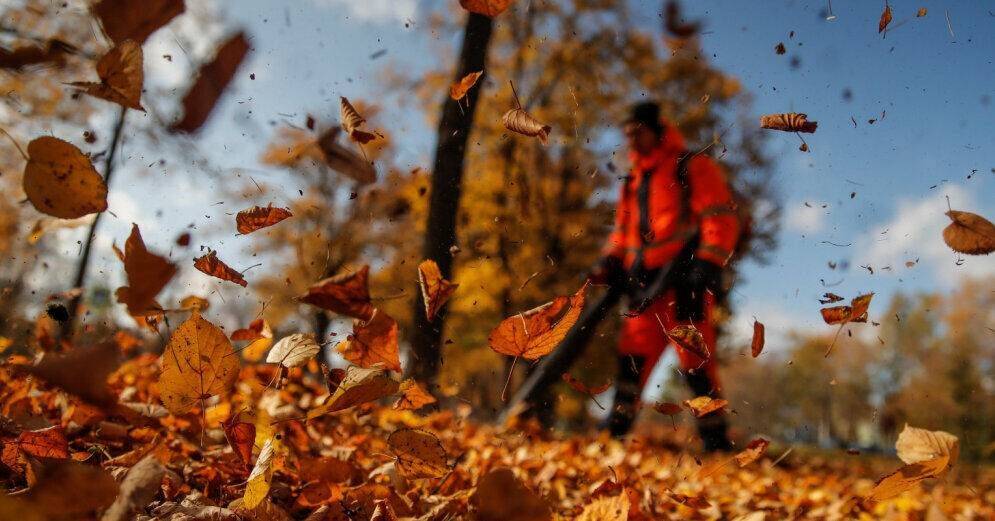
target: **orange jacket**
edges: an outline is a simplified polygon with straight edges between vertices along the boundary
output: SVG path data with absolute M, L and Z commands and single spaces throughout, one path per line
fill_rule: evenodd
M 632 171 L 623 184 L 617 207 L 614 228 L 608 239 L 605 249 L 606 254 L 620 258 L 626 268 L 631 268 L 638 254 L 642 250 L 643 266 L 650 269 L 660 267 L 673 259 L 696 233 L 701 234 L 695 257 L 724 266 L 731 256 L 739 236 L 739 222 L 734 201 L 723 172 L 713 160 L 703 155 L 697 155 L 687 161 L 687 190 L 679 186 L 676 172 L 679 157 L 686 152 L 684 138 L 674 126 L 667 124 L 659 146 L 648 155 L 630 152 Z M 685 208 L 684 193 L 689 196 L 689 208 Z

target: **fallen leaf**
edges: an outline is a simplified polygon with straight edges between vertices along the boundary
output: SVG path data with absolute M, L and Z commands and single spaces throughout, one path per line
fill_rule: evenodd
M 163 403 L 173 415 L 185 414 L 199 402 L 216 395 L 226 395 L 238 375 L 239 363 L 229 340 L 218 327 L 205 320 L 198 313 L 194 313 L 175 330 L 160 360 L 162 369 L 159 380 L 159 388 Z
M 627 521 L 629 517 L 629 511 L 631 506 L 628 494 L 622 493 L 614 496 L 603 496 L 593 501 L 586 506 L 579 516 L 575 518 L 575 521 Z
M 90 214 L 102 212 L 107 209 L 107 187 L 103 179 L 94 168 L 88 156 L 83 154 L 75 145 L 54 137 L 42 136 L 31 141 L 27 148 L 28 159 L 23 176 L 23 189 L 29 201 L 38 211 L 51 216 L 66 219 L 75 219 Z
M 125 243 L 124 252 L 120 254 L 124 265 L 128 285 L 120 288 L 116 292 L 117 301 L 126 304 L 129 313 L 133 316 L 142 316 L 151 309 L 160 308 L 155 302 L 155 298 L 176 273 L 176 266 L 163 257 L 151 253 L 146 247 L 137 225 L 133 224 L 131 232 Z
M 370 300 L 368 285 L 369 266 L 364 266 L 356 272 L 339 275 L 324 279 L 309 287 L 306 295 L 302 296 L 300 300 L 311 305 L 343 315 L 366 321 L 370 320 L 375 312 Z
M 264 207 L 255 206 L 252 208 L 238 212 L 236 218 L 237 231 L 241 234 L 248 234 L 253 232 L 276 224 L 294 215 L 288 209 L 270 206 Z
M 950 467 L 957 463 L 959 455 L 959 439 L 952 434 L 942 431 L 932 431 L 911 427 L 907 423 L 899 436 L 895 445 L 898 457 L 906 464 L 914 464 L 934 459 L 942 456 L 948 458 Z
M 744 467 L 758 460 L 767 450 L 771 442 L 763 438 L 756 438 L 749 443 L 745 449 L 734 456 L 740 467 Z
M 289 368 L 298 367 L 305 364 L 316 356 L 321 349 L 315 338 L 314 334 L 308 333 L 298 333 L 287 336 L 283 338 L 273 346 L 266 359 L 266 363 L 280 364 L 284 367 Z
M 779 114 L 762 115 L 760 121 L 761 128 L 793 132 L 814 133 L 817 128 L 817 122 L 807 120 L 807 115 L 800 113 L 783 113 Z
M 488 341 L 491 348 L 497 353 L 534 360 L 550 353 L 560 342 L 579 317 L 585 302 L 585 293 L 588 285 L 586 282 L 572 297 L 561 296 L 548 303 L 533 309 L 505 319 L 490 333 Z
M 274 438 L 267 439 L 261 450 L 256 462 L 248 478 L 243 498 L 243 504 L 245 508 L 252 509 L 256 508 L 268 495 L 273 474 L 273 465 L 279 445 L 279 441 Z
M 248 468 L 251 462 L 252 455 L 256 434 L 256 428 L 253 423 L 240 421 L 240 414 L 236 414 L 223 423 L 222 421 L 222 426 L 226 440 L 245 467 Z
M 494 17 L 499 15 L 509 8 L 513 4 L 515 0 L 460 0 L 460 5 L 466 10 L 470 12 L 479 14 L 490 17 Z
M 141 45 L 132 40 L 124 40 L 116 45 L 97 62 L 96 69 L 100 82 L 75 82 L 70 84 L 82 89 L 85 93 L 135 110 L 145 111 L 140 102 L 144 78 L 143 65 L 143 55 Z
M 20 450 L 30 455 L 43 458 L 64 459 L 69 457 L 69 451 L 68 442 L 65 435 L 65 431 L 62 426 L 58 425 L 33 431 L 22 431 L 15 440 L 9 444 L 14 445 Z
M 275 504 L 269 499 L 265 498 L 253 508 L 246 508 L 244 498 L 238 498 L 228 504 L 228 508 L 243 519 L 255 521 L 294 521 L 294 519 L 284 510 Z M 209 520 L 214 521 L 214 517 Z
M 878 32 L 883 33 L 892 20 L 892 10 L 890 6 L 886 3 L 885 7 L 879 19 Z
M 537 137 L 543 145 L 548 144 L 548 135 L 553 128 L 540 122 L 521 108 L 516 108 L 508 111 L 503 115 L 502 120 L 503 124 L 507 129 L 517 133 L 531 137 Z
M 360 129 L 366 121 L 345 97 L 340 97 L 340 118 L 342 127 L 352 140 L 361 144 L 365 144 L 376 138 L 376 135 Z
M 120 366 L 118 347 L 113 343 L 108 342 L 89 348 L 78 347 L 64 355 L 46 354 L 35 366 L 23 366 L 22 370 L 72 394 L 95 406 L 110 407 L 118 401 L 107 385 L 107 377 Z
M 440 269 L 434 260 L 425 260 L 418 265 L 419 284 L 422 294 L 427 319 L 430 323 L 442 307 L 449 299 L 458 287 L 458 284 L 454 284 L 443 278 Z
M 937 477 L 943 474 L 949 466 L 949 460 L 945 455 L 936 458 L 904 466 L 878 480 L 868 495 L 863 498 L 865 502 L 877 502 L 897 496 L 926 479 Z
M 346 374 L 334 393 L 329 397 L 325 403 L 308 411 L 306 418 L 310 420 L 324 415 L 383 398 L 397 392 L 399 385 L 383 368 L 377 367 L 367 369 L 351 366 L 346 369 Z
M 214 107 L 233 77 L 238 68 L 248 53 L 249 46 L 244 33 L 239 33 L 223 44 L 218 51 L 213 61 L 201 68 L 194 84 L 183 99 L 184 115 L 183 119 L 171 126 L 169 130 L 190 133 L 196 132 L 207 120 Z
M 101 0 L 92 7 L 92 12 L 100 21 L 105 33 L 115 42 L 121 42 L 127 40 L 133 40 L 140 44 L 144 43 L 149 36 L 177 16 L 184 12 L 184 0 L 144 0 L 140 2 L 135 2 L 131 0 Z
M 17 496 L 0 495 L 0 514 L 5 519 L 17 519 L 21 521 L 47 521 L 87 519 L 95 519 L 95 513 L 107 507 L 113 503 L 118 493 L 118 486 L 111 474 L 99 467 L 78 462 L 71 459 L 58 459 L 54 460 L 42 460 L 37 467 L 36 484 Z M 16 512 L 16 517 L 8 515 L 11 511 Z
M 398 469 L 402 474 L 411 479 L 424 478 L 439 478 L 444 476 L 451 470 L 445 450 L 440 440 L 432 433 L 423 430 L 406 428 L 394 431 L 387 439 L 388 448 L 397 460 Z
M 201 257 L 194 259 L 194 267 L 198 270 L 206 274 L 223 280 L 232 282 L 244 287 L 247 287 L 247 282 L 243 277 L 241 273 L 235 270 L 221 260 L 217 258 L 217 252 L 212 250 L 205 255 Z
M 692 325 L 679 325 L 666 332 L 667 336 L 679 347 L 692 353 L 699 358 L 706 359 L 710 357 L 710 353 L 703 336 L 701 332 Z
M 353 331 L 346 340 L 338 345 L 337 349 L 345 359 L 363 368 L 368 368 L 379 364 L 389 370 L 400 372 L 401 368 L 399 356 L 398 335 L 398 325 L 389 315 L 376 308 L 368 321 L 358 321 L 354 323 Z
M 459 80 L 451 85 L 450 90 L 450 97 L 454 100 L 460 100 L 465 97 L 470 89 L 476 84 L 483 72 L 483 70 L 469 73 Z
M 153 455 L 148 455 L 141 460 L 128 471 L 120 485 L 119 493 L 115 501 L 103 514 L 100 521 L 127 521 L 133 519 L 135 514 L 143 512 L 145 507 L 149 505 L 159 492 L 166 469 Z
M 754 358 L 758 357 L 761 353 L 765 344 L 765 325 L 756 320 L 754 320 L 753 335 L 751 343 L 751 353 Z
M 693 399 L 685 400 L 684 404 L 692 413 L 696 418 L 700 418 L 718 411 L 728 405 L 728 401 L 723 399 L 713 399 L 707 396 L 700 396 Z
M 429 393 L 423 388 L 413 379 L 408 379 L 401 383 L 399 389 L 401 396 L 393 405 L 393 409 L 404 410 L 418 410 L 425 406 L 437 402 L 436 398 Z
M 516 478 L 513 471 L 508 468 L 498 468 L 489 472 L 480 478 L 470 500 L 476 511 L 477 519 L 481 521 L 541 521 L 552 520 L 552 511 L 549 503 Z
M 969 212 L 952 210 L 945 213 L 952 221 L 943 231 L 944 242 L 953 250 L 959 253 L 974 255 L 986 255 L 995 251 L 995 225 L 980 215 Z

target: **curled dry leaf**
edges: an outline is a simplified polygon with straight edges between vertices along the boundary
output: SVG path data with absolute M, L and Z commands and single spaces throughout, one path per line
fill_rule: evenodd
M 368 286 L 369 266 L 364 266 L 358 271 L 335 276 L 321 280 L 310 287 L 307 292 L 300 300 L 311 305 L 343 315 L 366 321 L 372 318 L 374 309 L 370 301 L 370 296 Z
M 140 3 L 129 0 L 101 0 L 92 7 L 92 12 L 100 21 L 105 33 L 115 42 L 122 42 L 126 40 L 133 40 L 139 44 L 143 44 L 149 36 L 161 27 L 183 12 L 185 8 L 183 0 L 144 0 Z
M 786 53 L 786 48 L 783 42 L 779 42 L 775 47 L 775 51 L 777 55 L 782 55 Z
M 589 283 L 585 283 L 575 294 L 569 297 L 561 296 L 546 304 L 503 320 L 489 335 L 489 346 L 497 353 L 534 360 L 550 353 L 560 342 L 579 317 L 585 302 L 585 294 Z
M 508 468 L 498 468 L 489 472 L 480 479 L 470 499 L 471 504 L 475 507 L 477 518 L 481 521 L 544 521 L 552 519 L 552 511 L 548 502 L 530 489 L 517 478 L 512 470 Z
M 460 284 L 455 284 L 443 278 L 440 270 L 436 262 L 429 259 L 420 263 L 418 267 L 419 285 L 421 289 L 427 319 L 431 322 L 442 307 L 449 299 Z
M 244 287 L 247 287 L 247 282 L 243 277 L 241 273 L 235 270 L 218 258 L 216 251 L 209 251 L 209 253 L 201 257 L 194 259 L 194 267 L 198 270 L 206 274 L 223 280 L 232 282 Z
M 120 491 L 115 501 L 103 514 L 100 521 L 127 521 L 133 519 L 134 515 L 150 504 L 159 491 L 166 471 L 165 467 L 152 455 L 148 455 L 138 462 L 128 471 L 120 485 Z
M 396 393 L 399 387 L 398 382 L 390 377 L 388 373 L 381 368 L 377 367 L 367 369 L 351 366 L 346 369 L 346 374 L 334 393 L 329 397 L 325 403 L 310 410 L 306 416 L 308 420 L 316 418 L 332 412 L 340 411 L 361 404 L 377 400 Z
M 923 7 L 919 7 L 917 11 L 917 17 L 923 17 L 927 15 L 927 8 Z
M 308 333 L 300 333 L 287 336 L 283 338 L 273 346 L 266 359 L 266 363 L 280 364 L 282 366 L 288 368 L 298 367 L 306 363 L 317 355 L 320 350 L 320 347 L 315 338 L 314 334 Z
M 745 449 L 734 456 L 740 467 L 744 467 L 758 460 L 767 450 L 771 442 L 763 438 L 756 438 L 749 443 Z
M 273 466 L 279 446 L 279 440 L 272 438 L 268 438 L 264 444 L 261 450 L 258 458 L 247 481 L 245 492 L 242 499 L 244 507 L 248 509 L 254 509 L 265 499 L 269 491 L 273 473 Z
M 828 325 L 843 324 L 854 322 L 866 322 L 868 309 L 874 293 L 869 293 L 854 298 L 849 306 L 835 306 L 827 308 L 823 308 L 820 310 L 824 320 Z
M 378 365 L 392 371 L 401 372 L 398 341 L 398 325 L 391 317 L 381 310 L 375 309 L 369 321 L 356 321 L 352 332 L 346 340 L 338 345 L 337 349 L 345 359 L 363 368 L 368 368 Z
M 203 126 L 221 96 L 249 51 L 248 41 L 243 33 L 239 33 L 223 44 L 218 51 L 213 61 L 202 67 L 199 72 L 196 81 L 183 99 L 184 115 L 183 119 L 173 124 L 169 129 L 174 132 L 193 133 Z
M 872 503 L 895 497 L 912 488 L 917 484 L 927 479 L 941 476 L 949 466 L 949 457 L 941 456 L 936 458 L 904 466 L 878 480 L 869 494 L 864 497 L 864 501 Z
M 942 456 L 948 458 L 950 467 L 955 464 L 959 456 L 959 439 L 952 434 L 942 431 L 932 431 L 911 427 L 907 423 L 899 436 L 895 445 L 898 457 L 906 464 L 918 463 L 934 459 Z
M 885 7 L 881 15 L 879 20 L 878 31 L 880 33 L 884 32 L 893 19 L 892 8 L 886 3 Z
M 476 84 L 483 72 L 483 70 L 469 73 L 459 80 L 450 86 L 450 97 L 454 100 L 460 100 L 465 97 L 470 89 Z
M 629 513 L 631 505 L 628 495 L 624 492 L 614 496 L 603 496 L 589 503 L 574 521 L 627 521 L 629 518 Z
M 751 353 L 754 358 L 758 357 L 761 353 L 765 344 L 765 325 L 756 320 L 754 320 L 753 335 L 751 343 Z
M 952 221 L 943 231 L 944 242 L 953 250 L 959 253 L 974 255 L 986 255 L 995 251 L 995 224 L 981 216 L 970 212 L 952 210 L 945 213 Z
M 778 130 L 792 132 L 814 133 L 817 128 L 817 122 L 807 120 L 807 115 L 802 113 L 781 113 L 781 114 L 762 115 L 760 121 L 761 128 L 766 129 Z
M 700 331 L 692 325 L 679 325 L 666 332 L 667 336 L 679 347 L 692 353 L 696 356 L 702 359 L 706 359 L 710 356 L 710 352 Z
M 253 423 L 241 421 L 240 414 L 235 414 L 226 421 L 222 422 L 222 427 L 226 440 L 246 468 L 250 466 L 256 434 L 256 428 Z
M 376 138 L 375 134 L 364 131 L 359 128 L 365 124 L 366 120 L 362 117 L 351 103 L 344 97 L 340 97 L 340 118 L 342 127 L 354 142 L 365 144 Z
M 159 387 L 163 403 L 170 412 L 176 415 L 187 413 L 196 403 L 215 395 L 226 395 L 238 375 L 239 363 L 229 340 L 219 328 L 201 317 L 198 313 L 194 313 L 175 330 L 160 360 L 162 368 L 159 380 Z
M 695 35 L 700 29 L 700 23 L 696 22 L 686 22 L 682 16 L 679 3 L 675 0 L 668 0 L 664 10 L 663 25 L 666 32 L 679 39 L 686 39 Z
M 137 317 L 145 314 L 151 309 L 162 309 L 155 302 L 155 298 L 176 273 L 177 268 L 165 258 L 150 252 L 146 247 L 137 225 L 133 224 L 131 232 L 125 243 L 124 251 L 119 254 L 124 265 L 128 285 L 117 289 L 116 296 L 118 302 L 123 303 L 127 306 L 129 314 Z
M 404 476 L 412 479 L 423 478 L 439 478 L 444 476 L 451 470 L 446 452 L 440 440 L 432 433 L 418 429 L 401 429 L 391 433 L 387 441 L 388 447 L 391 453 L 396 459 L 396 463 L 399 470 Z
M 54 137 L 44 136 L 32 140 L 27 147 L 28 160 L 23 175 L 23 189 L 29 201 L 38 211 L 54 217 L 65 219 L 76 219 L 89 214 L 102 212 L 107 209 L 107 188 L 103 178 L 95 170 L 88 156 L 82 153 L 75 145 Z
M 136 110 L 145 111 L 140 102 L 144 78 L 143 65 L 143 54 L 141 45 L 133 40 L 126 40 L 119 43 L 103 56 L 96 65 L 96 69 L 100 82 L 77 82 L 70 84 L 81 89 L 87 94 Z
M 499 15 L 509 8 L 516 0 L 460 0 L 460 5 L 466 10 L 470 12 L 479 14 L 490 17 L 494 17 Z
M 294 215 L 288 209 L 270 206 L 264 207 L 255 206 L 252 208 L 238 212 L 236 218 L 237 231 L 241 234 L 248 234 L 253 232 L 276 224 Z
M 332 127 L 320 136 L 317 143 L 325 163 L 329 168 L 346 176 L 364 185 L 375 182 L 377 174 L 372 162 L 337 142 L 337 137 L 341 132 L 340 127 Z
M 537 137 L 544 145 L 548 143 L 548 136 L 553 127 L 544 124 L 540 122 L 521 108 L 516 108 L 508 111 L 503 115 L 502 120 L 504 126 L 509 130 L 531 137 Z
M 436 398 L 427 391 L 413 379 L 404 380 L 400 385 L 399 390 L 401 394 L 400 398 L 394 403 L 393 408 L 400 410 L 417 410 L 425 406 L 437 402 Z
M 700 396 L 693 399 L 685 400 L 684 404 L 692 413 L 696 418 L 700 418 L 718 411 L 728 405 L 728 401 L 723 399 L 716 399 L 706 396 Z

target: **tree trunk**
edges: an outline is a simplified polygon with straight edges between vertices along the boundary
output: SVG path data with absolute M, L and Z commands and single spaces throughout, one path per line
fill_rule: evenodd
M 447 96 L 442 107 L 442 116 L 439 124 L 423 252 L 424 258 L 435 260 L 443 276 L 451 280 L 453 259 L 449 249 L 456 244 L 456 222 L 461 190 L 466 145 L 471 129 L 480 91 L 479 87 L 470 90 L 461 109 L 459 103 Z M 413 311 L 414 325 L 411 339 L 413 359 L 409 372 L 415 378 L 433 387 L 441 364 L 441 336 L 446 313 L 445 307 L 438 313 L 434 322 L 428 322 L 420 299 L 415 299 Z M 454 80 L 458 80 L 470 73 L 484 70 L 493 28 L 492 18 L 472 13 L 467 18 L 462 46 Z

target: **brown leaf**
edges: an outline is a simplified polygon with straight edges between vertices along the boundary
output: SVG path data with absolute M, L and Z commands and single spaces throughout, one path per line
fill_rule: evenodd
M 264 333 L 265 323 L 264 319 L 260 318 L 252 321 L 248 327 L 236 330 L 229 336 L 232 341 L 250 341 L 265 337 Z M 272 338 L 272 333 L 271 331 L 268 338 Z
M 401 397 L 394 403 L 393 408 L 399 410 L 418 410 L 425 406 L 437 402 L 436 398 L 429 393 L 413 379 L 409 379 L 402 382 L 399 389 L 401 393 Z
M 775 47 L 775 51 L 777 55 L 782 55 L 786 53 L 786 48 L 783 42 L 779 42 Z
M 689 508 L 696 510 L 703 510 L 711 507 L 711 504 L 708 500 L 701 496 L 691 496 L 667 491 L 669 492 L 665 492 L 666 496 L 677 503 Z
M 533 309 L 505 319 L 489 335 L 489 346 L 497 353 L 534 360 L 551 353 L 578 319 L 585 302 L 585 293 L 589 283 L 585 283 L 572 297 L 561 296 L 548 303 Z
M 336 348 L 345 359 L 363 368 L 369 368 L 379 364 L 392 371 L 401 372 L 398 342 L 398 327 L 396 322 L 388 315 L 381 310 L 375 309 L 369 321 L 358 321 L 354 324 L 353 333 Z
M 206 274 L 223 280 L 232 282 L 244 287 L 247 287 L 247 282 L 243 277 L 241 273 L 235 270 L 219 259 L 217 258 L 216 251 L 210 251 L 207 255 L 194 259 L 194 267 L 198 270 Z
M 681 16 L 679 3 L 675 0 L 668 0 L 665 7 L 663 21 L 664 30 L 675 37 L 681 39 L 686 39 L 695 35 L 700 29 L 700 23 L 685 22 Z
M 366 369 L 351 366 L 346 369 L 346 374 L 334 393 L 329 397 L 325 403 L 310 410 L 306 415 L 307 419 L 311 420 L 329 413 L 346 409 L 351 407 L 383 398 L 397 392 L 399 384 L 389 376 L 387 372 L 378 367 Z
M 671 416 L 675 416 L 681 413 L 684 409 L 679 405 L 674 403 L 664 402 L 657 402 L 653 407 L 656 411 L 664 415 Z
M 54 65 L 61 65 L 64 61 L 65 55 L 73 48 L 59 40 L 50 40 L 39 46 L 33 45 L 18 46 L 10 50 L 0 48 L 0 69 L 19 70 L 28 66 L 44 63 L 50 63 Z
M 310 287 L 306 295 L 299 297 L 301 301 L 329 311 L 366 321 L 372 318 L 374 309 L 370 302 L 370 297 L 368 285 L 369 266 L 364 266 L 356 272 L 338 275 L 319 281 Z
M 917 17 L 923 17 L 927 15 L 927 8 L 923 7 L 919 7 L 917 11 Z
M 817 122 L 807 121 L 807 114 L 797 113 L 783 113 L 779 114 L 762 115 L 760 121 L 761 128 L 793 132 L 814 133 L 817 128 Z
M 230 39 L 220 47 L 213 61 L 201 68 L 196 81 L 183 99 L 184 115 L 183 119 L 170 127 L 170 131 L 191 133 L 196 132 L 206 121 L 221 96 L 249 51 L 249 46 L 244 33 L 240 33 Z
M 887 27 L 891 22 L 893 17 L 891 7 L 886 3 L 885 7 L 881 15 L 879 20 L 878 31 L 880 33 L 884 32 Z
M 422 262 L 418 265 L 419 284 L 422 294 L 426 315 L 430 323 L 442 307 L 449 299 L 460 284 L 455 284 L 443 278 L 440 270 L 435 261 L 429 259 Z
M 608 390 L 612 384 L 611 380 L 604 384 L 594 387 L 590 387 L 578 380 L 568 373 L 563 373 L 562 378 L 569 386 L 578 392 L 592 396 L 600 394 Z
M 850 306 L 836 306 L 820 309 L 821 313 L 825 322 L 830 325 L 851 323 L 852 322 L 867 322 L 867 312 L 874 293 L 869 294 L 861 295 L 853 299 Z
M 398 469 L 402 474 L 411 479 L 424 478 L 439 478 L 444 476 L 451 470 L 446 452 L 440 440 L 433 434 L 423 430 L 406 428 L 394 431 L 388 438 L 387 442 L 390 452 L 395 456 Z
M 972 255 L 986 255 L 995 251 L 995 225 L 980 215 L 969 212 L 951 210 L 945 214 L 953 221 L 943 231 L 944 242 L 953 250 L 957 252 Z
M 512 470 L 508 468 L 498 468 L 489 472 L 480 478 L 470 500 L 476 511 L 477 518 L 481 521 L 544 521 L 553 519 L 550 503 L 530 489 L 517 478 Z
M 96 67 L 100 83 L 84 82 L 75 82 L 70 84 L 82 89 L 87 94 L 136 110 L 145 111 L 140 102 L 143 85 L 143 55 L 141 45 L 132 40 L 124 40 L 116 45 L 99 60 Z
M 352 140 L 361 144 L 365 144 L 376 138 L 376 135 L 359 129 L 366 121 L 345 97 L 340 97 L 340 118 L 342 127 Z
M 134 518 L 133 516 L 150 504 L 159 491 L 166 471 L 165 467 L 152 455 L 148 455 L 137 463 L 128 471 L 120 485 L 120 492 L 116 500 L 101 517 L 101 521 L 127 521 Z
M 503 115 L 502 120 L 504 126 L 509 130 L 531 137 L 537 137 L 545 146 L 548 142 L 548 135 L 553 128 L 540 122 L 521 108 L 516 108 L 508 111 Z
M 252 423 L 240 421 L 240 414 L 236 414 L 223 423 L 222 421 L 222 427 L 227 441 L 247 470 L 252 463 L 252 455 L 256 434 L 256 426 Z
M 751 353 L 754 358 L 758 357 L 761 353 L 765 344 L 765 325 L 756 320 L 755 319 L 751 344 Z
M 236 218 L 237 231 L 241 234 L 248 234 L 253 232 L 276 224 L 294 215 L 288 209 L 270 206 L 264 207 L 255 206 L 252 208 L 238 212 Z
M 459 80 L 450 86 L 450 97 L 454 100 L 460 100 L 466 96 L 468 92 L 477 82 L 480 77 L 483 73 L 483 70 L 469 73 Z
M 754 462 L 760 458 L 767 450 L 771 442 L 763 438 L 756 438 L 749 443 L 745 449 L 734 456 L 740 467 L 744 467 L 749 464 Z
M 29 158 L 26 164 L 23 176 L 23 189 L 32 205 L 40 212 L 63 219 L 76 219 L 89 214 L 102 212 L 107 209 L 107 188 L 103 178 L 95 170 L 88 156 L 84 155 L 75 145 L 54 137 L 44 136 L 32 140 L 28 145 L 27 151 Z
M 92 12 L 100 21 L 105 33 L 115 42 L 120 42 L 131 39 L 141 44 L 153 33 L 161 27 L 169 23 L 175 17 L 184 12 L 184 0 L 145 0 L 138 2 L 131 0 L 101 0 L 92 7 Z
M 959 439 L 952 434 L 942 431 L 932 431 L 911 427 L 907 423 L 899 436 L 895 445 L 898 457 L 906 464 L 912 464 L 930 460 L 941 456 L 948 457 L 950 466 L 955 465 L 959 455 Z
M 321 135 L 317 142 L 325 163 L 329 168 L 346 176 L 364 185 L 375 182 L 377 174 L 372 162 L 342 145 L 338 144 L 337 137 L 341 131 L 340 127 L 333 127 Z
M 710 353 L 701 332 L 692 325 L 679 325 L 666 332 L 667 336 L 681 348 L 690 352 L 702 359 L 709 359 Z
M 69 453 L 68 442 L 65 436 L 65 432 L 62 426 L 58 425 L 35 431 L 25 431 L 21 432 L 13 443 L 22 451 L 35 457 L 62 459 L 69 457 Z
M 205 320 L 198 313 L 194 313 L 175 330 L 160 360 L 162 369 L 159 380 L 159 388 L 163 403 L 173 415 L 185 414 L 199 402 L 215 395 L 226 395 L 238 376 L 239 364 L 229 340 L 218 327 Z
M 36 484 L 23 493 L 13 497 L 7 497 L 5 493 L 0 500 L 0 514 L 5 519 L 12 519 L 16 517 L 8 515 L 11 511 L 19 513 L 16 518 L 22 521 L 47 521 L 87 519 L 93 519 L 96 512 L 105 508 L 113 503 L 118 493 L 118 486 L 111 474 L 97 466 L 81 463 L 68 458 L 55 460 L 44 460 L 40 463 Z
M 499 15 L 509 8 L 516 0 L 460 0 L 460 5 L 466 10 L 470 12 L 479 14 L 490 17 L 494 17 Z
M 22 370 L 66 391 L 93 405 L 105 407 L 109 407 L 116 403 L 116 397 L 108 390 L 107 377 L 116 370 L 120 364 L 118 347 L 113 343 L 109 342 L 90 348 L 77 347 L 65 355 L 46 354 L 35 366 L 25 366 Z
M 700 396 L 693 399 L 684 401 L 684 405 L 689 409 L 696 418 L 700 418 L 718 411 L 728 405 L 728 401 L 723 399 L 713 399 L 707 396 Z
M 137 224 L 133 224 L 132 230 L 125 244 L 124 252 L 120 253 L 125 269 L 128 285 L 118 289 L 116 293 L 118 302 L 126 304 L 129 312 L 132 316 L 142 316 L 151 309 L 160 308 L 154 301 L 157 295 L 176 273 L 176 266 L 165 259 L 148 251 L 143 240 Z
M 949 466 L 949 458 L 944 455 L 933 459 L 917 463 L 906 465 L 878 480 L 874 487 L 868 495 L 863 498 L 865 502 L 877 502 L 897 496 L 924 480 L 942 475 Z

